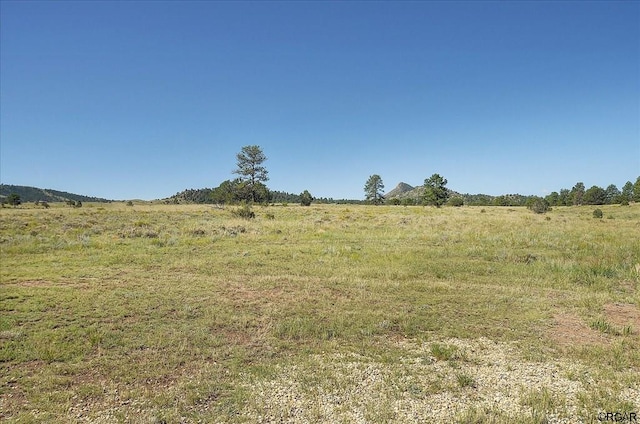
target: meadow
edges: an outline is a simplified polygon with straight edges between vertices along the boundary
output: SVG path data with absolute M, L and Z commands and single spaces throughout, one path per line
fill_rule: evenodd
M 0 421 L 19 423 L 59 422 L 64 423 L 252 423 L 256 422 L 399 423 L 449 422 L 466 423 L 601 423 L 605 413 L 640 414 L 640 206 L 602 206 L 603 219 L 593 218 L 593 207 L 560 207 L 540 216 L 524 208 L 330 205 L 255 207 L 256 219 L 244 220 L 233 215 L 234 206 L 219 210 L 207 205 L 93 204 L 73 208 L 57 204 L 46 210 L 29 205 L 0 209 Z

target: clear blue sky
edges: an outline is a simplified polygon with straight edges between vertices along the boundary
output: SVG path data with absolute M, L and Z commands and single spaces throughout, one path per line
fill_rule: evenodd
M 444 175 L 451 189 L 469 193 L 542 195 L 583 181 L 588 186 L 622 185 L 640 175 L 640 2 L 523 2 L 332 2 L 11 1 L 1 0 L 0 42 L 0 182 L 35 186 L 115 199 L 161 199 L 188 188 L 213 187 L 234 176 L 235 156 L 244 145 L 258 144 L 268 156 L 269 188 L 297 193 L 307 189 L 315 196 L 363 199 L 363 187 L 370 174 L 380 174 L 388 191 L 401 181 L 417 186 L 434 173 Z

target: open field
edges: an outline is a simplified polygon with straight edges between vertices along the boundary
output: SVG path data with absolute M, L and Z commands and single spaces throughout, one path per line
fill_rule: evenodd
M 521 208 L 442 208 L 335 205 L 256 207 L 256 220 L 237 219 L 231 212 L 206 206 L 92 204 L 76 209 L 56 205 L 48 209 L 0 209 L 0 420 L 9 422 L 186 423 L 194 422 L 493 423 L 598 422 L 598 412 L 640 413 L 640 205 L 602 207 L 604 219 L 592 218 L 593 206 L 558 208 L 543 216 Z

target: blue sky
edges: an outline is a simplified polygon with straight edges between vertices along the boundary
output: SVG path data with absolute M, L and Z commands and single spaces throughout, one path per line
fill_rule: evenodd
M 435 172 L 446 177 L 450 188 L 465 193 L 542 195 L 583 181 L 588 186 L 622 185 L 640 175 L 640 2 L 297 2 L 43 1 L 0 1 L 0 179 L 2 183 L 37 186 L 114 199 L 161 199 L 188 188 L 213 187 L 234 176 L 235 156 L 244 145 L 258 144 L 268 156 L 269 188 L 297 193 L 307 189 L 316 197 L 363 198 L 363 187 L 370 174 L 380 174 L 388 191 L 401 181 L 417 186 Z

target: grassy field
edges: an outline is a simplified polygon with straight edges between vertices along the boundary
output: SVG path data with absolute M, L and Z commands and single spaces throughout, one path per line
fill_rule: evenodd
M 604 219 L 592 218 L 593 207 L 557 208 L 542 216 L 521 208 L 479 207 L 443 208 L 331 205 L 257 207 L 255 220 L 239 220 L 231 212 L 202 205 L 180 206 L 114 203 L 73 208 L 56 205 L 47 210 L 27 207 L 0 209 L 0 420 L 11 422 L 126 422 L 131 423 L 234 422 L 402 422 L 502 423 L 597 422 L 599 412 L 640 413 L 640 205 L 602 207 Z

